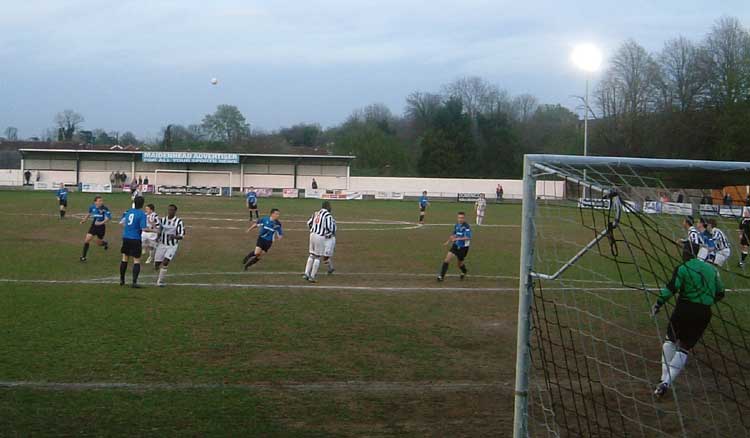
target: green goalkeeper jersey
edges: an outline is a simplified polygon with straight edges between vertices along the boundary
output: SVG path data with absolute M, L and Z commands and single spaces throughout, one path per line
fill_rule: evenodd
M 669 298 L 675 294 L 679 294 L 680 299 L 691 302 L 710 306 L 724 297 L 724 286 L 722 282 L 718 271 L 710 264 L 695 258 L 694 258 L 676 267 L 671 281 L 660 291 L 660 295 L 657 301 L 660 304 L 664 304 Z

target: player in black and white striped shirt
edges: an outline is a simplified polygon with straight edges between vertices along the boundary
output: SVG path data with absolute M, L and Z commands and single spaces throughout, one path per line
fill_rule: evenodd
M 687 248 L 688 243 L 696 244 L 699 249 L 703 243 L 700 233 L 694 225 L 694 218 L 691 216 L 686 216 L 683 222 L 683 226 L 686 230 L 688 234 L 686 239 L 682 239 L 678 242 L 683 245 L 683 248 Z M 693 255 L 697 257 L 698 253 Z M 691 249 L 694 246 L 690 246 Z
M 309 254 L 303 279 L 312 282 L 316 282 L 316 276 L 320 266 L 321 260 L 326 254 L 326 247 L 330 244 L 335 232 L 335 222 L 331 212 L 332 209 L 329 201 L 324 201 L 321 209 L 313 214 L 307 223 L 310 233 Z
M 182 220 L 176 216 L 177 206 L 171 203 L 168 207 L 168 215 L 159 219 L 160 233 L 157 239 L 158 243 L 155 254 L 155 267 L 159 272 L 157 281 L 157 285 L 161 287 L 165 286 L 164 278 L 166 275 L 168 267 L 175 256 L 180 242 L 184 238 L 185 232 L 185 228 Z
M 714 264 L 719 267 L 722 267 L 731 256 L 731 249 L 729 241 L 723 231 L 718 228 L 716 219 L 712 218 L 707 220 L 707 231 L 712 235 L 712 239 L 714 243 L 714 251 L 712 259 Z

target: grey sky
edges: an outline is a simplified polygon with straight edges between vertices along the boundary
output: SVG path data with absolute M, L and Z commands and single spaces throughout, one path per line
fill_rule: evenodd
M 19 127 L 21 137 L 35 136 L 51 125 L 54 113 L 68 107 L 85 115 L 85 127 L 134 132 L 140 136 L 155 136 L 166 123 L 193 123 L 222 103 L 238 105 L 253 126 L 269 130 L 299 122 L 319 122 L 326 127 L 341 122 L 353 109 L 375 102 L 385 103 L 396 113 L 402 113 L 405 96 L 413 90 L 434 91 L 456 77 L 477 74 L 516 94 L 529 91 L 543 102 L 575 106 L 572 94 L 581 94 L 585 77 L 569 63 L 570 48 L 578 42 L 595 42 L 608 52 L 631 36 L 650 50 L 658 50 L 666 39 L 681 35 L 699 40 L 719 16 L 732 14 L 750 26 L 750 2 L 746 0 L 573 1 L 545 0 L 381 1 L 123 0 L 113 3 L 93 0 L 4 0 L 0 22 L 0 130 L 9 125 Z M 219 78 L 219 86 L 209 84 L 212 77 Z

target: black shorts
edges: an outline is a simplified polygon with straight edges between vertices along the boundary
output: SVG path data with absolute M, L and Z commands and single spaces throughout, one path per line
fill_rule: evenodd
M 456 256 L 459 261 L 463 261 L 467 255 L 470 247 L 466 247 L 460 248 L 455 244 L 451 247 L 450 252 L 452 253 Z
M 67 200 L 59 200 L 59 205 L 62 206 L 67 207 Z
M 701 338 L 704 331 L 710 322 L 712 314 L 710 306 L 691 302 L 683 300 L 679 300 L 671 316 L 669 326 L 667 330 L 667 338 L 675 344 L 679 343 L 679 347 L 685 350 L 691 350 Z
M 105 235 L 106 231 L 106 227 L 104 224 L 100 225 L 98 225 L 92 224 L 89 229 L 87 233 L 96 237 L 100 239 L 103 239 Z
M 248 209 L 253 210 L 257 210 L 257 203 L 253 203 L 248 205 Z
M 426 211 L 426 207 L 420 207 L 420 212 L 424 212 Z
M 122 242 L 121 253 L 124 255 L 129 256 L 135 258 L 140 258 L 142 254 L 142 239 L 126 239 L 124 238 Z
M 263 239 L 259 237 L 257 240 L 256 245 L 258 247 L 265 252 L 269 251 L 274 241 Z

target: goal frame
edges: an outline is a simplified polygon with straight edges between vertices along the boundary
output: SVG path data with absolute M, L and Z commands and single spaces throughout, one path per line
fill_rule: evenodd
M 232 197 L 232 171 L 221 171 L 201 170 L 197 170 L 165 169 L 154 169 L 154 187 L 158 193 L 159 181 L 158 177 L 160 173 L 163 174 L 167 173 L 192 174 L 190 173 L 201 174 L 224 175 L 227 177 L 227 184 L 219 187 L 227 187 L 229 192 L 229 197 Z
M 595 166 L 608 165 L 618 167 L 634 167 L 659 170 L 698 169 L 717 172 L 732 171 L 750 172 L 750 162 L 713 161 L 673 159 L 635 158 L 528 154 L 524 156 L 523 171 L 523 182 L 521 240 L 517 329 L 516 363 L 513 434 L 514 438 L 524 438 L 528 436 L 529 379 L 531 360 L 531 314 L 535 279 L 554 279 L 563 274 L 566 269 L 574 265 L 598 240 L 587 245 L 553 274 L 545 274 L 534 271 L 534 247 L 536 242 L 535 217 L 537 204 L 536 193 L 536 182 L 539 177 L 558 173 L 553 166 Z M 606 193 L 608 190 L 586 180 L 585 170 L 583 179 L 574 178 L 566 174 L 562 179 L 576 183 L 587 191 Z

